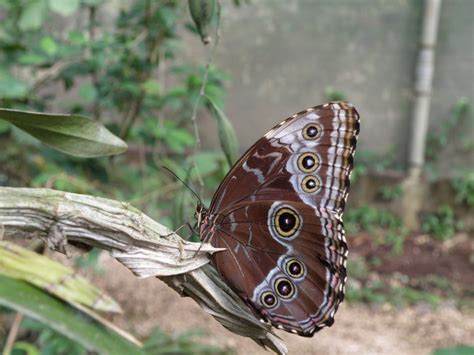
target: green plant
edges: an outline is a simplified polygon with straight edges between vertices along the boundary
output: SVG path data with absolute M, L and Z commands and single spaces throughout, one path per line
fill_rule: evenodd
M 442 206 L 434 213 L 430 213 L 425 215 L 422 220 L 422 230 L 426 233 L 430 234 L 436 239 L 441 240 L 445 240 L 451 238 L 458 231 L 462 228 L 462 224 L 456 220 L 455 214 L 452 208 L 448 206 Z
M 401 220 L 391 213 L 377 207 L 368 205 L 365 205 L 350 209 L 345 215 L 344 220 L 347 228 L 352 234 L 363 230 L 373 234 L 377 228 L 382 228 L 394 230 L 402 226 Z
M 433 351 L 433 355 L 472 355 L 474 352 L 474 348 L 473 346 L 463 345 L 459 345 L 454 347 L 440 348 Z
M 474 149 L 474 144 L 472 138 L 468 133 L 474 128 L 474 118 L 472 106 L 468 99 L 463 97 L 458 100 L 452 107 L 449 117 L 442 121 L 441 125 L 436 130 L 431 130 L 427 137 L 425 153 L 425 161 L 426 159 L 425 169 L 428 173 L 434 176 L 437 176 L 436 165 L 439 155 L 445 148 L 449 142 L 455 141 L 461 143 L 459 148 L 466 152 L 472 153 Z
M 189 180 L 202 188 L 214 188 L 229 168 L 224 152 L 203 151 L 199 145 L 196 118 L 201 112 L 218 113 L 218 125 L 225 125 L 224 138 L 233 134 L 233 129 L 223 112 L 227 74 L 212 64 L 212 58 L 204 65 L 189 65 L 180 57 L 184 48 L 180 35 L 187 29 L 196 34 L 196 27 L 191 25 L 186 2 L 163 0 L 132 0 L 115 13 L 109 0 L 61 1 L 38 0 L 34 1 L 0 1 L 0 13 L 7 13 L 0 25 L 0 106 L 16 111 L 0 110 L 1 185 L 47 187 L 99 196 L 104 195 L 132 202 L 163 223 L 180 223 L 194 215 L 183 213 L 179 219 L 170 214 L 176 204 L 175 193 L 183 188 L 161 168 L 162 164 L 170 167 L 181 177 L 189 174 Z M 24 330 L 32 336 L 16 342 L 16 352 L 39 350 L 44 353 L 78 353 L 91 352 L 141 354 L 140 349 L 60 299 L 62 295 L 53 296 L 25 282 L 1 276 L 0 303 L 41 321 L 44 325 L 27 321 Z M 221 351 L 192 342 L 190 335 L 176 338 L 170 336 L 161 343 L 169 349 L 206 353 Z M 220 11 L 215 11 L 206 27 L 217 35 Z M 127 155 L 111 158 L 83 159 L 120 153 L 126 146 L 117 136 L 128 142 L 130 148 Z M 54 116 L 49 114 L 29 113 L 24 109 L 46 112 L 55 108 L 72 115 Z M 95 263 L 96 254 L 91 257 L 77 260 L 79 265 L 87 266 Z M 221 141 L 225 154 L 237 148 Z M 51 145 L 46 148 L 31 136 Z M 23 272 L 26 281 L 34 273 Z M 76 155 L 68 156 L 54 149 Z M 191 206 L 195 201 L 183 200 Z
M 395 149 L 390 149 L 385 153 L 381 154 L 371 151 L 358 150 L 355 155 L 355 162 L 351 178 L 351 182 L 354 183 L 360 178 L 370 172 L 381 173 L 389 169 L 396 170 L 401 170 L 401 166 L 398 165 L 396 161 Z
M 455 201 L 459 204 L 464 204 L 470 207 L 474 207 L 474 170 L 461 177 L 456 179 L 451 180 L 451 185 L 455 192 Z
M 166 354 L 194 354 L 198 355 L 211 354 L 222 355 L 231 354 L 235 353 L 229 349 L 222 349 L 217 347 L 197 342 L 193 339 L 197 338 L 207 336 L 206 332 L 199 330 L 195 330 L 188 332 L 183 332 L 175 336 L 171 336 L 165 333 L 160 328 L 155 328 L 150 335 L 144 345 L 146 353 L 151 355 Z
M 325 88 L 324 93 L 328 101 L 342 101 L 347 100 L 347 95 L 342 91 L 337 89 L 332 86 L 329 86 Z
M 388 211 L 369 205 L 364 205 L 359 207 L 353 208 L 346 213 L 344 218 L 346 229 L 350 234 L 355 234 L 362 231 L 365 231 L 373 235 L 377 235 L 376 243 L 389 246 L 392 248 L 392 252 L 396 255 L 402 254 L 405 240 L 408 235 L 408 229 L 403 226 L 401 219 Z
M 377 193 L 381 200 L 389 202 L 391 201 L 398 200 L 402 195 L 402 190 L 400 185 L 396 185 L 392 186 L 390 185 L 386 185 L 381 187 Z
M 24 331 L 30 332 L 36 335 L 34 344 L 37 344 L 37 351 L 43 355 L 69 354 L 74 355 L 83 355 L 87 354 L 87 350 L 78 342 L 64 336 L 48 327 L 47 325 L 31 319 L 25 319 L 21 325 L 21 329 Z M 14 350 L 20 350 L 26 342 L 24 341 L 18 341 L 15 343 Z
M 180 185 L 160 168 L 164 164 L 183 177 L 192 169 L 191 182 L 212 190 L 228 169 L 223 152 L 208 154 L 199 149 L 192 118 L 202 111 L 215 112 L 209 101 L 222 112 L 228 75 L 214 65 L 189 65 L 179 58 L 184 48 L 180 35 L 181 28 L 197 33 L 189 15 L 186 2 L 162 0 L 133 0 L 116 12 L 109 12 L 110 2 L 99 0 L 76 2 L 74 6 L 60 6 L 51 1 L 39 0 L 28 3 L 9 1 L 0 3 L 0 10 L 10 14 L 0 24 L 0 106 L 45 111 L 53 107 L 60 107 L 67 112 L 89 116 L 106 124 L 110 130 L 126 140 L 131 147 L 126 158 L 85 160 L 66 156 L 40 146 L 26 134 L 0 121 L 0 141 L 2 171 L 0 183 L 11 186 L 44 186 L 76 192 L 107 196 L 136 202 L 137 207 L 168 224 L 181 224 L 183 220 L 164 211 L 178 211 L 174 197 Z M 73 16 L 79 20 L 63 28 L 59 25 L 42 26 L 58 16 Z M 77 95 L 48 95 L 46 89 L 54 85 Z M 186 197 L 182 215 L 189 216 L 195 202 Z M 218 24 L 215 17 L 207 27 L 213 31 Z M 226 132 L 232 134 L 234 129 L 227 123 Z M 98 21 L 106 13 L 110 21 Z M 222 144 L 226 148 L 228 141 L 223 139 Z M 198 101 L 202 93 L 207 98 Z M 19 168 L 17 161 L 24 162 Z
M 384 293 L 385 286 L 383 282 L 379 280 L 373 280 L 367 282 L 363 284 L 351 282 L 349 282 L 346 291 L 346 299 L 350 302 L 357 302 L 378 303 L 382 303 L 387 301 L 386 296 Z

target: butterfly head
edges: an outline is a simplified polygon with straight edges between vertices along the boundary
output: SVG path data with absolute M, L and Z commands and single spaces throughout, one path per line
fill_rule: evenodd
M 195 215 L 195 219 L 197 220 L 198 224 L 199 227 L 205 219 L 207 215 L 207 210 L 201 202 L 202 201 L 198 201 L 196 204 Z

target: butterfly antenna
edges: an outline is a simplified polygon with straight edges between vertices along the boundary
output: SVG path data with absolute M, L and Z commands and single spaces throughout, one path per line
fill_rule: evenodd
M 174 172 L 172 170 L 165 166 L 160 166 L 178 180 L 186 187 L 187 187 L 189 191 L 191 191 L 193 195 L 197 198 L 200 204 L 202 205 L 202 201 L 197 193 L 182 179 Z

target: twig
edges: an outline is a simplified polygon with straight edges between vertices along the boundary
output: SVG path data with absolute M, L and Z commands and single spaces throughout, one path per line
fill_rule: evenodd
M 122 120 L 122 124 L 119 135 L 122 139 L 126 138 L 134 123 L 140 114 L 142 106 L 146 93 L 144 89 L 140 87 L 140 92 L 131 103 L 129 109 L 125 111 Z M 158 64 L 159 54 L 159 45 L 164 37 L 164 32 L 160 31 L 157 35 L 153 35 L 150 31 L 147 31 L 145 40 L 148 40 L 148 54 L 147 61 L 149 65 L 145 67 L 150 68 L 155 66 Z M 146 0 L 146 6 L 144 24 L 144 28 L 150 28 L 151 24 L 153 8 L 154 3 L 150 0 Z M 138 83 L 142 84 L 148 80 L 153 74 L 153 69 L 145 69 L 139 73 Z
M 15 317 L 13 322 L 4 347 L 2 354 L 5 355 L 10 355 L 14 345 L 19 329 L 21 322 L 23 318 L 23 314 L 19 313 L 16 313 Z
M 34 82 L 31 86 L 30 92 L 37 91 L 42 85 L 51 80 L 55 80 L 64 69 L 69 66 L 78 62 L 79 62 L 79 59 L 75 59 L 73 60 L 65 61 L 61 61 L 57 62 L 49 68 L 39 72 L 39 74 Z
M 159 277 L 181 295 L 191 297 L 224 326 L 237 334 L 251 338 L 259 344 L 271 348 L 276 352 L 282 354 L 286 353 L 286 345 L 271 332 L 271 326 L 260 322 L 246 303 L 224 283 L 213 266 L 209 264 L 209 255 L 223 249 L 217 249 L 206 243 L 193 243 L 184 240 L 167 228 L 156 222 L 127 203 L 101 198 L 46 189 L 14 188 L 0 187 L 0 225 L 4 225 L 6 238 L 30 238 L 34 235 L 43 238 L 48 238 L 48 231 L 53 222 L 61 228 L 63 237 L 70 241 L 76 241 L 110 251 L 115 258 L 139 277 Z
M 203 80 L 201 85 L 199 94 L 194 103 L 192 113 L 191 120 L 193 123 L 196 141 L 196 146 L 199 147 L 200 145 L 200 138 L 197 123 L 197 109 L 201 99 L 205 93 L 205 87 L 207 83 L 210 67 L 214 59 L 216 51 L 220 36 L 220 17 L 221 11 L 220 1 L 218 1 L 218 7 L 216 25 L 216 39 L 211 50 L 210 56 L 209 56 L 205 67 L 205 71 L 203 76 Z
M 90 6 L 89 9 L 89 19 L 88 17 L 89 22 L 88 31 L 89 31 L 90 43 L 94 42 L 96 38 L 96 13 L 97 9 L 96 6 Z M 100 101 L 96 98 L 94 101 L 92 110 L 93 112 L 93 116 L 94 120 L 100 119 L 101 113 Z M 92 68 L 90 73 L 93 86 L 97 91 L 99 88 L 99 76 L 98 72 L 96 68 Z M 88 55 L 92 58 L 95 54 L 91 45 L 88 49 Z
M 216 39 L 214 43 L 209 56 L 206 64 L 202 82 L 200 89 L 199 94 L 194 103 L 192 111 L 191 120 L 193 124 L 195 139 L 196 139 L 195 150 L 195 154 L 200 149 L 201 144 L 198 126 L 197 121 L 197 111 L 201 98 L 205 96 L 205 89 L 208 79 L 210 67 L 213 63 L 216 51 L 220 36 L 220 26 L 221 6 L 220 1 L 217 1 L 217 11 L 216 26 L 215 35 Z M 197 175 L 198 180 L 201 187 L 205 185 L 200 174 L 199 170 L 197 166 L 194 161 L 194 168 L 196 169 Z

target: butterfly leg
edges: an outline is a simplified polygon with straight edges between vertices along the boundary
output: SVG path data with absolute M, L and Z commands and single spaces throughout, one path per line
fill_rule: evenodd
M 188 227 L 191 232 L 192 235 L 199 235 L 198 231 L 196 229 L 196 225 L 192 226 L 189 222 L 183 224 L 172 232 L 163 236 L 164 238 L 172 236 L 170 235 L 176 234 L 182 229 L 185 227 Z

